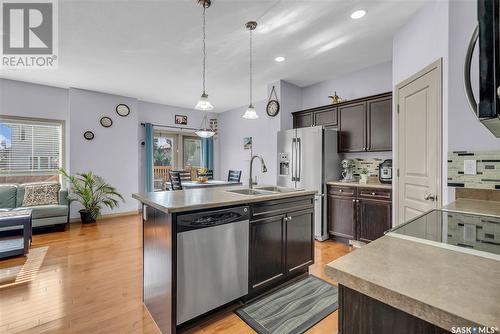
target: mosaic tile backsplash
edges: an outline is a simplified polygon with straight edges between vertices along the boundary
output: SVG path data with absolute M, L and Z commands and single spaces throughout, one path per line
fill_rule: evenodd
M 500 189 L 500 151 L 456 151 L 448 153 L 448 178 L 447 182 L 449 187 L 459 187 L 485 189 Z M 477 160 L 476 174 L 472 175 L 464 174 L 464 160 Z
M 356 158 L 352 160 L 354 160 L 355 164 L 353 171 L 354 176 L 360 176 L 361 172 L 364 168 L 368 169 L 369 173 L 370 176 L 374 176 L 378 177 L 379 175 L 379 165 L 385 160 L 383 159 L 376 158 L 372 159 L 366 159 Z

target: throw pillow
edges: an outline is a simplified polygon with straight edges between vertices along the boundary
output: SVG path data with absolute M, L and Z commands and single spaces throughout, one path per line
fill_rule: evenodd
M 58 196 L 59 197 L 60 184 L 54 183 L 42 183 L 40 184 L 34 184 L 24 185 L 25 189 L 25 194 L 22 206 L 24 207 L 44 205 L 59 204 Z

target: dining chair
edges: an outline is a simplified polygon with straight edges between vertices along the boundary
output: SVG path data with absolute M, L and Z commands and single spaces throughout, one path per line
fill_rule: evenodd
M 229 170 L 228 177 L 228 181 L 231 182 L 240 182 L 242 171 L 240 170 Z
M 193 180 L 192 179 L 191 172 L 189 171 L 177 170 L 179 171 L 174 171 L 172 172 L 179 173 L 180 179 L 185 182 L 189 182 Z
M 180 175 L 180 172 L 176 171 L 171 171 L 170 173 L 169 171 L 170 181 L 170 190 L 174 191 L 175 190 L 181 190 L 183 189 L 182 184 L 182 179 Z
M 197 172 L 197 175 L 198 177 L 203 176 L 207 177 L 209 180 L 213 180 L 214 178 L 213 170 L 208 170 L 205 174 L 201 174 Z

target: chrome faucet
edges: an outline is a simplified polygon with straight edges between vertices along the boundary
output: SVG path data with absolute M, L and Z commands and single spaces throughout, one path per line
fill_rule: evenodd
M 259 158 L 261 163 L 261 169 L 262 173 L 266 173 L 267 172 L 267 168 L 264 161 L 262 157 L 258 155 L 254 155 L 250 160 L 250 169 L 249 184 L 249 188 L 252 189 L 253 187 L 253 166 L 253 162 L 255 158 Z

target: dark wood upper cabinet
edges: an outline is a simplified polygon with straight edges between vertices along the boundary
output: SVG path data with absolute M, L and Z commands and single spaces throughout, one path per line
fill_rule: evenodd
M 366 139 L 366 101 L 353 104 L 345 105 L 338 108 L 339 118 L 339 135 L 338 148 L 339 152 L 362 152 L 367 150 Z
M 336 108 L 331 108 L 324 110 L 316 111 L 314 114 L 314 125 L 316 126 L 321 125 L 330 126 L 334 126 L 338 124 L 338 117 L 337 108 L 335 107 Z
M 367 151 L 388 151 L 392 150 L 392 96 L 367 101 Z
M 366 199 L 359 199 L 358 205 L 359 221 L 359 230 L 358 239 L 364 242 L 370 242 L 384 235 L 385 232 L 391 228 L 391 215 L 392 207 L 391 202 L 378 200 Z
M 314 115 L 311 111 L 310 113 L 305 113 L 298 115 L 294 116 L 293 121 L 294 125 L 294 129 L 295 128 L 309 127 L 314 125 Z
M 392 151 L 392 92 L 380 94 L 343 102 L 333 105 L 328 105 L 296 112 L 293 113 L 293 123 L 295 128 L 314 126 L 323 126 L 326 128 L 337 128 L 339 132 L 339 152 Z

